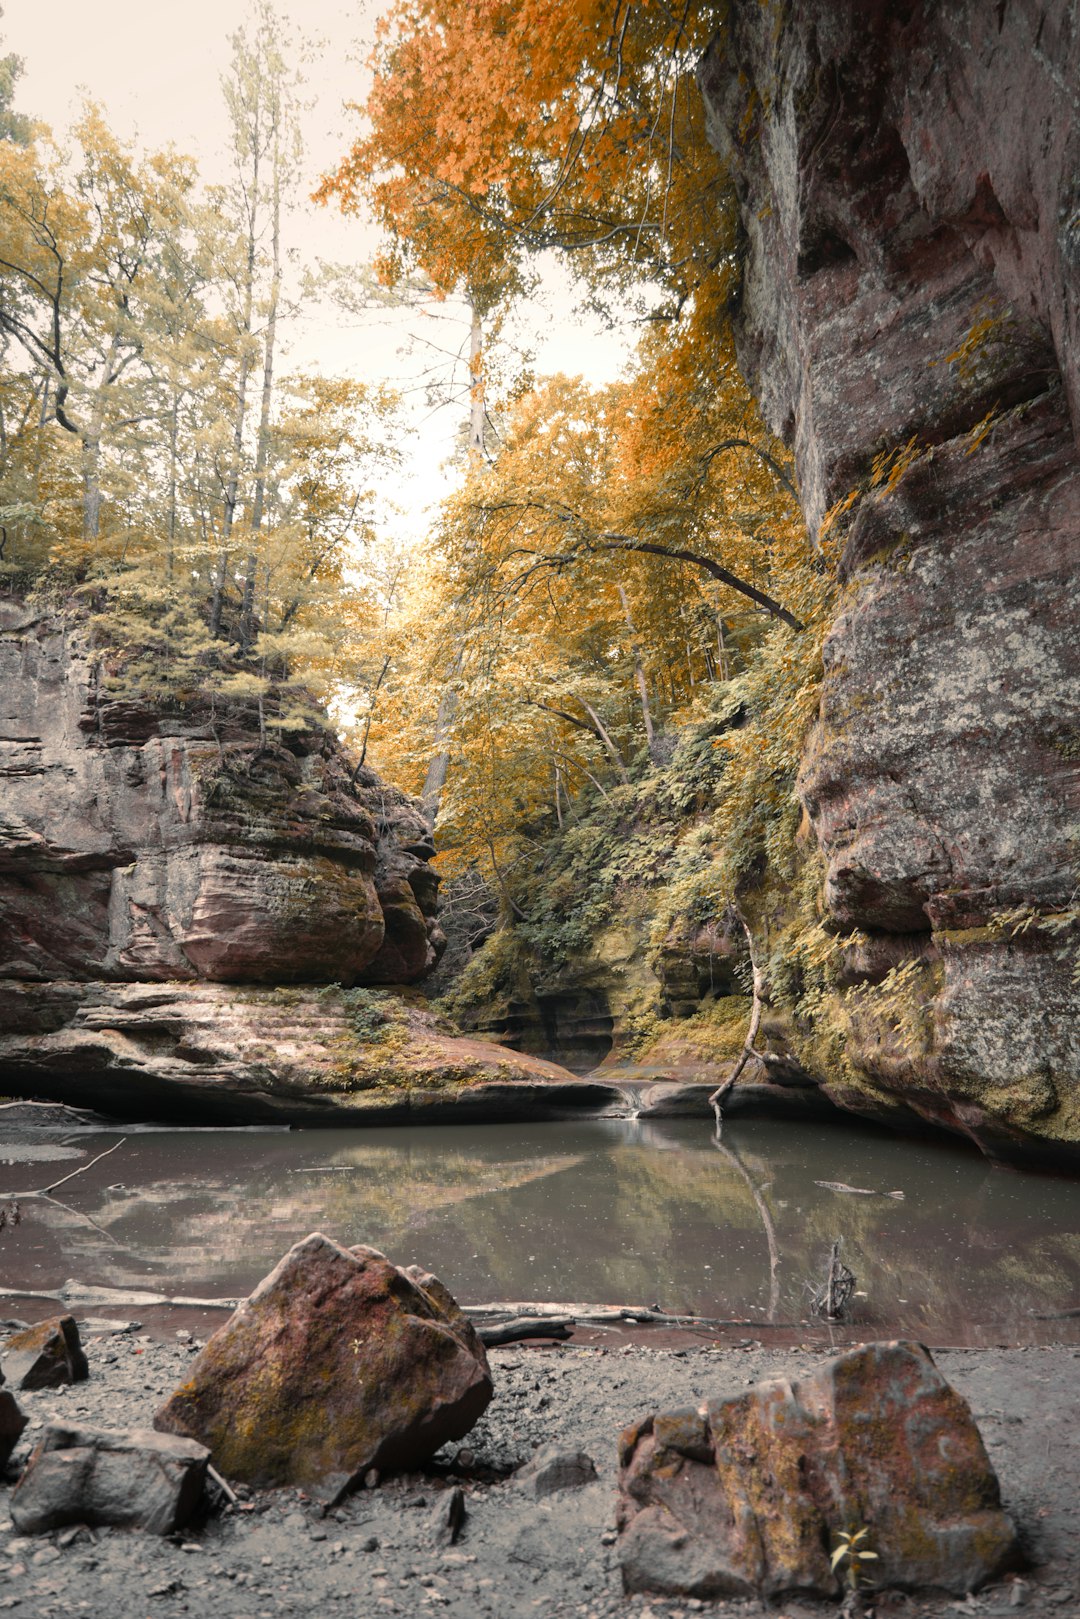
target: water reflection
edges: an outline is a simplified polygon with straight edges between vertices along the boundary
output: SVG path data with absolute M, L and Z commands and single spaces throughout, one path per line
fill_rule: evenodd
M 25 1202 L 21 1226 L 2 1233 L 2 1283 L 8 1287 L 54 1288 L 70 1276 L 86 1283 L 208 1296 L 248 1292 L 292 1241 L 319 1227 L 345 1243 L 372 1242 L 400 1262 L 432 1267 L 464 1301 L 537 1300 L 658 1304 L 669 1311 L 778 1321 L 806 1316 L 808 1283 L 820 1281 L 830 1244 L 836 1236 L 865 1296 L 859 1309 L 869 1332 L 911 1332 L 937 1341 L 1034 1340 L 1033 1316 L 1080 1303 L 1080 1184 L 1001 1171 L 949 1144 L 903 1141 L 852 1127 L 746 1121 L 729 1124 L 719 1149 L 705 1121 L 636 1121 L 280 1133 L 209 1131 L 136 1133 L 112 1156 L 62 1188 L 63 1203 Z M 6 1173 L 11 1185 L 43 1184 L 42 1172 L 30 1163 Z M 89 1160 L 115 1137 L 66 1137 Z M 904 1193 L 903 1200 L 830 1190 L 819 1182 Z M 1078 1336 L 1077 1322 L 1047 1328 L 1052 1337 Z

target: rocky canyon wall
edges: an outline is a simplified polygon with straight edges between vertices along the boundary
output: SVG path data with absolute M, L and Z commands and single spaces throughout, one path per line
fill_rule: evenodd
M 502 1086 L 570 1080 L 563 1070 L 455 1038 L 429 1012 L 364 986 L 407 985 L 427 973 L 441 949 L 431 835 L 414 801 L 367 769 L 356 771 L 330 732 L 321 726 L 261 738 L 258 713 L 242 703 L 167 709 L 109 688 L 77 620 L 0 597 L 0 1092 L 68 1102 L 123 1117 L 230 1123 L 405 1118 L 455 1087 Z
M 441 937 L 435 917 L 437 884 L 430 833 L 412 800 L 368 772 L 353 785 L 350 765 L 329 732 L 315 728 L 259 743 L 257 719 L 242 710 L 163 713 L 147 702 L 108 693 L 77 625 L 11 602 L 0 605 L 0 977 L 27 980 L 203 980 L 229 982 L 403 983 L 419 978 L 436 960 Z
M 741 363 L 772 428 L 793 446 L 808 530 L 840 572 L 843 604 L 826 640 L 823 702 L 802 766 L 800 793 L 826 864 L 825 913 L 849 937 L 847 985 L 875 984 L 904 964 L 908 1030 L 845 998 L 846 1062 L 822 1078 L 840 1103 L 878 1113 L 912 1112 L 974 1137 L 988 1152 L 1076 1156 L 1080 1148 L 1080 1005 L 1076 984 L 1080 715 L 1077 580 L 1080 534 L 1080 16 L 1065 0 L 948 0 L 934 4 L 872 0 L 775 0 L 734 5 L 699 74 L 716 146 L 728 159 L 739 199 L 743 257 L 735 321 Z

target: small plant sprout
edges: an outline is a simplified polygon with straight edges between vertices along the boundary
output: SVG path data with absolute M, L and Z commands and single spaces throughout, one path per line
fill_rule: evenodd
M 838 1534 L 838 1543 L 831 1554 L 830 1567 L 835 1573 L 846 1563 L 846 1582 L 851 1593 L 857 1593 L 863 1580 L 863 1563 L 878 1560 L 878 1553 L 862 1545 L 869 1532 L 867 1527 L 856 1530 L 843 1531 Z

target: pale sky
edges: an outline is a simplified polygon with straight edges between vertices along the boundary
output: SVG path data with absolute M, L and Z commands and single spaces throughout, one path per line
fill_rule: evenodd
M 152 150 L 170 143 L 196 157 L 205 180 L 220 178 L 226 125 L 218 81 L 229 58 L 229 36 L 249 15 L 246 0 L 3 0 L 0 55 L 12 50 L 25 60 L 16 100 L 17 108 L 62 132 L 77 115 L 84 93 L 100 101 L 115 132 Z M 423 352 L 404 352 L 417 317 L 378 313 L 353 326 L 337 313 L 311 311 L 289 336 L 288 367 L 313 366 L 329 374 L 352 374 L 370 382 L 388 381 L 412 390 L 418 429 L 397 499 L 408 511 L 407 527 L 415 536 L 423 533 L 423 509 L 447 488 L 438 464 L 448 455 L 461 414 L 446 408 L 432 415 L 416 390 Z M 278 9 L 320 42 L 307 73 L 312 104 L 305 127 L 311 187 L 347 148 L 357 119 L 343 110 L 347 101 L 364 99 L 366 76 L 364 66 L 380 5 L 369 0 L 292 0 Z M 566 278 L 553 265 L 535 312 L 522 318 L 522 339 L 536 351 L 535 371 L 578 373 L 600 383 L 614 377 L 634 342 L 631 332 L 607 333 L 575 314 Z M 292 243 L 301 253 L 347 264 L 367 261 L 377 246 L 377 234 L 359 221 L 342 219 L 335 211 L 309 206 L 291 224 Z M 461 339 L 450 326 L 433 335 L 441 344 L 455 348 Z

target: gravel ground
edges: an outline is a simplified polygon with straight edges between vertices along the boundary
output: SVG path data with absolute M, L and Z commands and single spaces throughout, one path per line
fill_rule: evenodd
M 649 1409 L 735 1391 L 766 1376 L 807 1372 L 828 1350 L 763 1348 L 518 1346 L 491 1351 L 497 1398 L 463 1445 L 449 1448 L 426 1473 L 387 1480 L 325 1516 L 296 1490 L 244 1495 L 173 1540 L 122 1532 L 73 1530 L 34 1539 L 15 1536 L 6 1497 L 40 1425 L 54 1418 L 108 1427 L 148 1425 L 159 1403 L 185 1375 L 195 1345 L 132 1335 L 87 1335 L 92 1379 L 72 1389 L 17 1395 L 32 1424 L 13 1460 L 0 1504 L 0 1608 L 28 1616 L 86 1614 L 111 1619 L 156 1619 L 184 1613 L 228 1619 L 269 1619 L 304 1614 L 366 1616 L 444 1613 L 457 1619 L 627 1615 L 629 1619 L 677 1619 L 704 1611 L 740 1619 L 768 1611 L 792 1619 L 835 1613 L 837 1609 L 794 1600 L 765 1610 L 755 1602 L 670 1601 L 622 1596 L 614 1549 L 615 1440 L 621 1427 Z M 1080 1555 L 1074 1523 L 1080 1483 L 1080 1349 L 1040 1348 L 938 1352 L 938 1364 L 973 1407 L 1031 1558 L 1030 1572 L 962 1603 L 892 1596 L 878 1600 L 877 1615 L 1044 1614 L 1080 1619 Z M 587 1451 L 597 1463 L 599 1482 L 536 1502 L 508 1476 L 538 1444 L 553 1442 Z M 469 1516 L 457 1546 L 441 1551 L 432 1542 L 431 1518 L 449 1479 L 464 1486 Z

